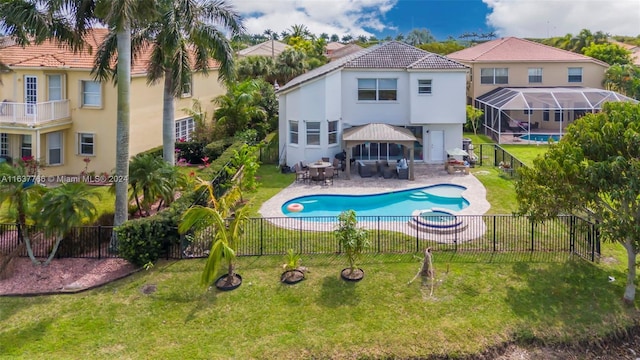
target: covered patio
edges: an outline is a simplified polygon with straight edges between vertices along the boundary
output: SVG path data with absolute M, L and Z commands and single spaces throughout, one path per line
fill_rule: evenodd
M 343 143 L 346 150 L 346 178 L 351 179 L 351 158 L 352 148 L 358 145 L 372 142 L 391 143 L 401 145 L 408 150 L 409 154 L 408 168 L 409 166 L 409 180 L 415 180 L 414 169 L 414 143 L 419 140 L 414 136 L 410 130 L 404 128 L 381 123 L 371 123 L 371 124 L 349 128 L 343 131 L 342 138 Z
M 474 104 L 476 108 L 483 110 L 484 114 L 483 128 L 485 134 L 500 143 L 504 142 L 506 137 L 510 136 L 518 140 L 532 140 L 553 138 L 558 139 L 562 136 L 567 125 L 588 113 L 595 113 L 600 111 L 604 103 L 610 101 L 620 101 L 638 103 L 636 100 L 615 92 L 601 89 L 580 87 L 542 87 L 538 88 L 498 88 L 477 98 Z

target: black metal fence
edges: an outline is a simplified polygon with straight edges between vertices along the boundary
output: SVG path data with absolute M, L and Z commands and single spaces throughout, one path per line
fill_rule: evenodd
M 439 252 L 464 252 L 507 253 L 511 252 L 550 253 L 573 253 L 593 262 L 600 257 L 600 238 L 595 224 L 575 216 L 563 216 L 540 223 L 532 223 L 528 218 L 509 215 L 458 215 L 450 218 L 439 219 L 393 216 L 358 217 L 360 225 L 368 229 L 371 246 L 364 252 L 371 254 L 393 253 L 397 254 L 422 252 L 427 246 Z M 246 224 L 242 240 L 238 244 L 237 255 L 244 256 L 281 255 L 292 249 L 299 254 L 335 254 L 342 251 L 334 232 L 338 222 L 335 217 L 298 218 L 283 217 L 279 218 L 250 218 Z M 62 241 L 56 258 L 102 258 L 119 257 L 114 253 L 108 251 L 112 227 L 77 227 L 68 238 Z M 168 259 L 176 259 L 206 257 L 211 244 L 212 232 L 183 237 L 181 244 L 167 244 L 162 256 Z M 47 236 L 31 226 L 29 231 L 35 257 L 47 257 L 56 239 Z M 0 251 L 7 253 L 21 246 L 16 225 L 5 224 L 0 226 Z M 27 256 L 23 246 L 18 255 Z
M 480 166 L 485 165 L 497 167 L 504 171 L 505 174 L 512 178 L 516 178 L 518 173 L 518 169 L 526 166 L 525 164 L 499 145 L 495 144 L 479 144 L 479 155 L 478 162 Z

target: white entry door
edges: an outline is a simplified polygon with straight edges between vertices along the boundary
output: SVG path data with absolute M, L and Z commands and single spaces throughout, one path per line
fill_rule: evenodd
M 433 130 L 429 132 L 430 154 L 430 161 L 435 163 L 439 162 L 443 162 L 445 160 L 444 139 L 444 131 L 433 131 Z
M 26 115 L 35 115 L 35 108 L 37 101 L 37 76 L 25 76 L 24 81 L 25 79 L 25 91 L 24 95 L 26 106 Z

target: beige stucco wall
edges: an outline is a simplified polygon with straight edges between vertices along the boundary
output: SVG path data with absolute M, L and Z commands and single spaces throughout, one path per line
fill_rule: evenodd
M 467 92 L 467 96 L 472 100 L 499 87 L 543 87 L 576 86 L 598 88 L 603 88 L 602 84 L 605 76 L 606 66 L 593 62 L 532 62 L 528 63 L 522 62 L 517 63 L 501 62 L 490 62 L 477 63 L 458 61 L 472 68 L 469 78 L 471 86 L 468 86 Z M 481 84 L 480 77 L 482 68 L 508 68 L 508 84 L 499 84 L 495 85 Z M 583 70 L 583 81 L 579 83 L 573 82 L 568 82 L 568 67 L 581 67 Z M 542 83 L 529 83 L 528 78 L 528 68 L 543 68 Z
M 102 106 L 98 108 L 81 108 L 81 80 L 93 80 L 89 71 L 77 71 L 66 69 L 47 70 L 35 69 L 16 69 L 8 73 L 1 73 L 0 100 L 6 99 L 16 102 L 24 102 L 24 75 L 33 75 L 38 77 L 37 90 L 39 103 L 47 101 L 47 74 L 64 74 L 62 99 L 70 99 L 70 121 L 65 125 L 58 124 L 53 127 L 42 126 L 38 129 L 0 127 L 0 132 L 15 134 L 9 137 L 9 149 L 11 157 L 20 157 L 21 134 L 32 134 L 34 155 L 36 150 L 36 135 L 40 138 L 39 151 L 41 162 L 47 162 L 47 133 L 53 131 L 63 131 L 63 164 L 58 166 L 49 166 L 45 168 L 44 175 L 79 174 L 85 167 L 84 156 L 77 154 L 77 133 L 94 133 L 94 152 L 88 170 L 98 172 L 110 172 L 115 168 L 116 138 L 117 94 L 115 86 L 112 82 L 102 83 Z M 147 85 L 145 76 L 133 76 L 131 86 L 130 141 L 130 156 L 162 144 L 162 110 L 163 100 L 162 81 L 154 85 Z M 175 119 L 184 118 L 188 115 L 181 110 L 184 108 L 191 108 L 192 100 L 199 99 L 210 118 L 214 108 L 211 100 L 225 92 L 224 86 L 217 81 L 218 71 L 210 71 L 208 77 L 198 73 L 193 76 L 192 96 L 175 100 Z

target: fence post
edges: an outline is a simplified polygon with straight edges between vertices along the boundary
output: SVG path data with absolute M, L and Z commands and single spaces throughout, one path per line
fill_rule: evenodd
M 496 241 L 497 241 L 496 237 L 497 231 L 497 227 L 496 229 L 497 223 L 497 216 L 495 215 L 493 215 L 493 252 L 496 252 L 497 245 Z
M 260 218 L 260 234 L 259 238 L 260 242 L 260 248 L 259 252 L 262 257 L 263 254 L 263 241 L 264 237 L 263 233 L 264 229 L 263 223 L 264 225 L 264 218 Z
M 101 244 L 102 236 L 101 238 L 102 231 L 102 227 L 100 224 L 98 227 L 97 246 L 98 244 L 98 259 L 101 259 Z
M 570 228 L 569 232 L 570 240 L 570 253 L 574 253 L 575 251 L 575 215 L 572 215 L 570 221 Z
M 380 216 L 377 216 L 377 253 L 380 253 L 381 244 L 380 233 Z
M 534 252 L 534 239 L 535 223 L 533 222 L 531 222 L 531 252 Z

